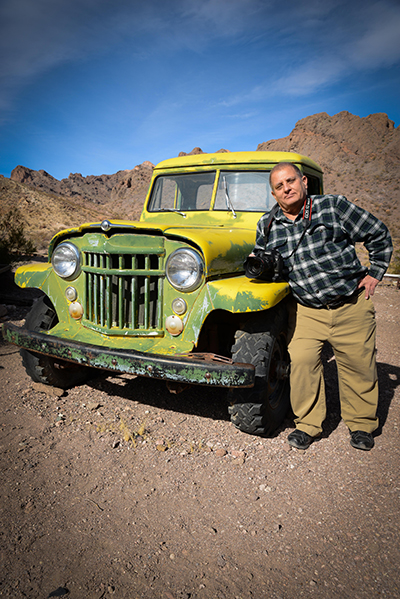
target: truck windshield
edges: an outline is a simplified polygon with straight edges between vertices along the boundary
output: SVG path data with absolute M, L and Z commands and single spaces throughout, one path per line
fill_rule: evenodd
M 150 211 L 188 211 L 209 210 L 211 201 L 216 172 L 207 172 L 205 173 L 195 173 L 176 175 L 161 176 L 156 179 L 148 209 Z
M 210 209 L 216 172 L 204 172 L 160 176 L 156 179 L 148 208 L 149 212 L 170 211 L 202 211 Z M 270 192 L 268 171 L 221 171 L 213 210 L 230 211 L 266 212 L 276 203 Z
M 269 183 L 269 172 L 264 171 L 238 172 L 227 171 L 223 173 L 221 170 L 214 208 L 216 210 L 225 210 L 230 209 L 229 205 L 230 203 L 235 211 L 243 211 L 266 212 L 276 203 L 271 193 Z

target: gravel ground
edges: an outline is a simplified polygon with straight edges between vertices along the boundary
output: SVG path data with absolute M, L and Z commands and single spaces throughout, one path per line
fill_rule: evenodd
M 377 310 L 381 426 L 372 452 L 361 452 L 350 447 L 348 430 L 340 420 L 334 360 L 328 348 L 325 355 L 329 407 L 323 437 L 305 452 L 289 448 L 286 439 L 294 424 L 288 419 L 274 438 L 259 438 L 240 433 L 228 422 L 226 398 L 221 391 L 194 387 L 178 395 L 169 394 L 164 383 L 127 376 L 102 377 L 66 392 L 32 383 L 24 371 L 17 348 L 0 342 L 1 417 L 0 422 L 1 513 L 0 524 L 0 596 L 12 598 L 43 598 L 67 595 L 75 599 L 141 598 L 146 599 L 351 598 L 400 597 L 399 548 L 399 465 L 400 367 L 399 320 L 400 292 L 393 286 L 380 285 L 373 300 Z M 2 320 L 22 321 L 27 308 L 8 306 Z

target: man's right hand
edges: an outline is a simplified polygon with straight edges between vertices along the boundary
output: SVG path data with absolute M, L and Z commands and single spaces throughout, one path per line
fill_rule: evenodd
M 359 283 L 358 286 L 358 290 L 365 286 L 365 295 L 366 299 L 368 299 L 374 295 L 374 293 L 375 289 L 379 282 L 380 281 L 370 275 L 366 275 Z

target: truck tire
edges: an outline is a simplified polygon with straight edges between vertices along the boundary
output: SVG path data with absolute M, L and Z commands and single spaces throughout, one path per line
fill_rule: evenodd
M 255 384 L 253 388 L 245 389 L 230 389 L 229 394 L 230 407 L 228 408 L 232 423 L 240 430 L 253 435 L 271 436 L 283 421 L 290 405 L 289 375 L 289 356 L 287 350 L 287 311 L 284 305 L 280 305 L 261 317 L 252 320 L 241 330 L 236 331 L 235 338 L 235 343 L 232 347 L 232 357 L 234 362 L 249 363 L 255 365 Z
M 20 353 L 22 357 L 23 364 L 27 373 L 33 381 L 64 389 L 70 388 L 83 383 L 93 376 L 93 370 L 87 367 L 74 364 L 21 348 Z M 24 326 L 25 329 L 36 331 L 45 331 L 49 330 L 57 324 L 58 318 L 55 310 L 49 299 L 45 296 L 34 303 L 33 307 L 27 316 Z

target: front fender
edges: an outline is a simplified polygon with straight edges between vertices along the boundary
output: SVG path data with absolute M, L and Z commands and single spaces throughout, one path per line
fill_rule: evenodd
M 50 263 L 33 263 L 35 264 L 20 267 L 16 270 L 15 277 L 15 281 L 20 288 L 36 288 L 41 290 L 48 296 L 56 311 L 59 321 L 64 325 L 67 323 L 76 328 L 77 322 L 71 318 L 68 309 L 68 302 L 65 297 L 65 288 L 69 283 L 56 275 Z
M 43 264 L 38 264 L 30 264 L 26 266 L 20 266 L 15 273 L 15 281 L 17 285 L 23 289 L 30 287 L 34 287 L 37 289 L 43 289 L 43 286 L 53 270 L 51 264 L 47 263 Z
M 238 277 L 222 279 L 214 281 L 208 283 L 208 292 L 214 309 L 222 309 L 227 310 L 233 313 L 239 313 L 260 311 L 272 308 L 288 295 L 290 291 L 289 285 L 285 282 L 277 283 L 267 282 L 254 279 L 249 279 L 243 275 Z
M 286 282 L 280 283 L 268 283 L 263 281 L 249 280 L 245 275 L 212 281 L 205 284 L 184 320 L 185 327 L 182 337 L 184 341 L 197 344 L 201 329 L 208 315 L 214 310 L 224 310 L 234 314 L 239 313 L 258 312 L 272 308 L 286 297 L 290 292 L 289 286 Z
M 19 267 L 15 273 L 15 281 L 18 286 L 22 288 L 34 288 L 43 289 L 49 276 L 52 272 L 52 266 L 48 263 L 35 263 L 33 264 Z

